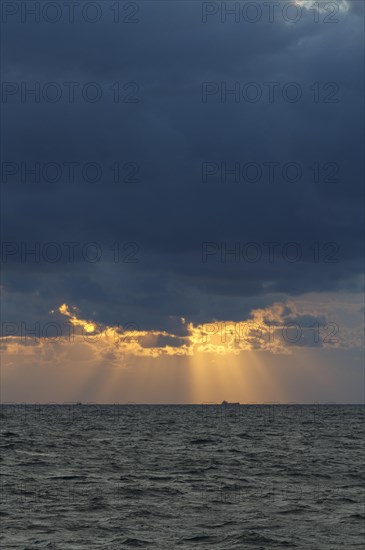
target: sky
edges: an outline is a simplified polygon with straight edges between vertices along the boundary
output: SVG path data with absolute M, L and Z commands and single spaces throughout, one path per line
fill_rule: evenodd
M 1 197 L 1 349 L 2 398 L 3 402 L 216 403 L 226 400 L 242 402 L 361 403 L 364 399 L 363 339 L 364 89 L 364 4 L 360 1 L 314 2 L 207 2 L 193 1 L 81 2 L 74 6 L 66 2 L 1 2 Z

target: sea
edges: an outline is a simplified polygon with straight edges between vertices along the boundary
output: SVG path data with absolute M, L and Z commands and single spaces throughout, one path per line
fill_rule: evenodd
M 51 549 L 55 550 L 152 548 L 160 550 L 221 549 L 275 549 L 346 550 L 365 548 L 364 522 L 364 405 L 281 405 L 277 404 L 255 405 L 137 405 L 58 404 L 44 405 L 3 404 L 1 410 L 1 548 L 5 550 Z

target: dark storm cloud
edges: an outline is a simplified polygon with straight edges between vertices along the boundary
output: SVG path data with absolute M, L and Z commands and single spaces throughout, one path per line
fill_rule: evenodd
M 61 257 L 53 262 L 41 250 L 38 262 L 22 256 L 20 249 L 6 256 L 4 283 L 9 299 L 8 316 L 24 315 L 25 299 L 30 318 L 38 318 L 64 302 L 74 304 L 102 323 L 134 321 L 142 328 L 172 328 L 175 334 L 186 334 L 180 316 L 198 322 L 220 317 L 239 320 L 256 304 L 262 306 L 275 296 L 300 294 L 307 291 L 355 290 L 361 269 L 362 153 L 362 103 L 363 31 L 359 8 L 352 2 L 349 11 L 340 13 L 336 24 L 313 23 L 306 9 L 300 22 L 291 25 L 279 18 L 273 23 L 239 24 L 212 18 L 205 24 L 201 23 L 201 2 L 140 2 L 139 23 L 131 25 L 89 24 L 78 20 L 73 24 L 21 24 L 16 17 L 3 26 L 3 81 L 31 85 L 57 82 L 63 92 L 60 102 L 20 102 L 18 93 L 3 100 L 3 126 L 6 137 L 2 161 L 12 162 L 18 173 L 1 182 L 5 201 L 3 241 L 18 244 L 57 243 L 61 249 Z M 219 92 L 202 102 L 202 82 L 213 82 L 217 86 L 259 82 L 264 98 L 256 103 L 235 102 L 231 95 L 222 104 Z M 59 182 L 20 180 L 21 163 L 57 163 L 64 168 Z M 252 162 L 266 170 L 264 163 L 279 163 L 278 174 L 270 184 L 266 172 L 256 184 L 242 178 L 243 165 Z M 127 88 L 139 103 L 114 103 L 115 83 L 137 82 L 139 89 Z M 87 82 L 97 82 L 104 94 L 97 103 L 84 102 L 80 91 Z M 298 83 L 303 96 L 296 104 L 282 100 L 281 89 L 288 82 Z M 99 182 L 92 183 L 82 175 L 82 166 L 89 162 L 97 163 L 103 172 Z M 230 168 L 239 162 L 240 181 L 222 182 L 222 162 Z M 281 176 L 285 163 L 296 163 L 303 175 L 293 183 Z M 100 262 L 83 256 L 83 247 L 92 242 L 101 249 Z M 65 82 L 79 82 L 74 104 L 67 101 Z M 279 82 L 278 97 L 272 104 L 268 100 L 266 82 Z M 71 262 L 64 243 L 78 242 L 75 256 Z M 257 258 L 253 261 L 245 252 L 247 243 L 255 243 Z M 73 182 L 63 164 L 78 162 Z M 120 183 L 113 183 L 115 161 L 121 165 Z M 130 243 L 136 243 L 135 262 L 127 262 Z M 202 179 L 205 162 L 214 167 L 215 174 Z M 233 249 L 239 243 L 238 257 L 224 256 L 224 251 Z M 338 103 L 324 103 L 324 99 L 333 91 Z M 320 100 L 313 103 L 316 81 L 319 85 Z M 274 256 L 270 256 L 267 243 L 277 243 Z M 337 181 L 324 180 L 335 167 Z M 294 242 L 298 247 L 294 262 L 289 245 Z M 204 243 L 212 243 L 209 256 L 204 257 Z M 315 181 L 315 163 L 320 163 L 319 181 Z M 136 181 L 126 181 L 136 166 Z M 336 84 L 328 89 L 322 87 L 329 82 Z

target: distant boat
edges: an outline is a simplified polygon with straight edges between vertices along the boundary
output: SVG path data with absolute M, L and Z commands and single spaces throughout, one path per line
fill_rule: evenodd
M 236 406 L 241 404 L 238 402 L 231 402 L 223 401 L 221 404 L 221 406 L 231 406 L 235 405 Z

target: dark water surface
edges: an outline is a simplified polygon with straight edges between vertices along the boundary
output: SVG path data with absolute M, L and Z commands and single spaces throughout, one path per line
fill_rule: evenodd
M 364 408 L 360 406 L 141 406 L 137 405 L 117 406 L 34 406 L 4 405 L 2 409 L 2 472 L 1 545 L 2 549 L 121 549 L 125 548 L 188 549 L 287 549 L 352 549 L 364 547 Z

